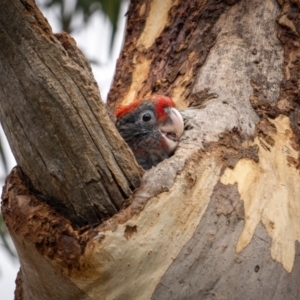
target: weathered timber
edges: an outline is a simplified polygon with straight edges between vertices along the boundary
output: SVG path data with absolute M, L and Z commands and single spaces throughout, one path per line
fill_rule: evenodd
M 65 216 L 69 218 L 78 226 L 100 222 L 116 213 L 139 185 L 143 171 L 135 162 L 133 155 L 118 133 L 108 115 L 104 104 L 101 99 L 97 85 L 94 79 L 88 62 L 77 48 L 75 42 L 65 34 L 54 36 L 49 25 L 40 12 L 33 1 L 5 0 L 0 2 L 0 83 L 0 114 L 1 122 L 16 160 L 24 175 L 24 179 L 29 179 L 30 188 Z

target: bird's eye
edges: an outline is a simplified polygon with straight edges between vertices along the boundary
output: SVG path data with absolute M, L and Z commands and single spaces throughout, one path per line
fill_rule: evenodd
M 143 123 L 145 126 L 149 126 L 149 124 L 151 124 L 155 123 L 155 116 L 154 112 L 150 109 L 145 109 L 147 110 L 143 110 L 139 115 L 139 121 Z
M 149 122 L 152 118 L 152 115 L 150 113 L 146 113 L 142 116 L 142 120 L 145 122 Z

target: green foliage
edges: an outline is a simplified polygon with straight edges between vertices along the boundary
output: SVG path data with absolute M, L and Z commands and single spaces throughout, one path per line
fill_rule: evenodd
M 83 20 L 86 25 L 93 13 L 99 10 L 103 12 L 110 22 L 112 27 L 112 31 L 110 45 L 110 50 L 112 50 L 115 35 L 117 30 L 117 26 L 122 0 L 73 0 L 75 5 L 70 5 L 71 1 L 69 0 L 47 0 L 46 7 L 52 7 L 58 5 L 60 9 L 60 13 L 59 20 L 62 25 L 62 30 L 70 33 L 78 28 L 72 28 L 71 24 L 74 17 L 79 15 L 83 16 Z M 67 7 L 67 1 L 69 2 Z

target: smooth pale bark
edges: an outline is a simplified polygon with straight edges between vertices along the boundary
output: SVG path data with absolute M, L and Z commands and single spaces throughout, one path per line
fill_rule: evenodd
M 18 164 L 29 181 L 29 186 L 44 200 L 72 221 L 75 226 L 79 226 L 98 223 L 117 212 L 140 184 L 142 170 L 134 161 L 133 155 L 118 133 L 105 108 L 88 62 L 77 48 L 74 40 L 65 34 L 54 36 L 46 20 L 32 1 L 5 1 L 0 2 L 0 74 L 1 81 L 0 94 L 0 116 L 2 125 Z
M 183 299 L 298 299 L 300 295 L 298 280 L 300 273 L 299 224 L 300 207 L 298 199 L 299 175 L 299 87 L 300 7 L 293 1 L 258 0 L 224 1 L 179 1 L 131 1 L 125 42 L 117 67 L 115 79 L 109 97 L 109 105 L 113 110 L 119 99 L 126 103 L 150 93 L 163 93 L 173 97 L 183 110 L 186 127 L 184 135 L 174 156 L 145 173 L 141 185 L 134 195 L 130 205 L 98 227 L 85 232 L 74 231 L 66 220 L 52 213 L 47 205 L 38 203 L 20 180 L 16 169 L 8 179 L 3 198 L 3 213 L 22 260 L 18 287 L 19 299 L 30 299 L 51 292 L 52 299 Z M 50 273 L 49 277 L 36 275 L 42 270 Z M 62 278 L 64 289 L 55 289 Z M 41 223 L 45 229 L 41 232 L 29 228 L 39 228 Z M 52 235 L 56 237 L 52 243 L 47 243 Z M 15 216 L 21 215 L 20 222 L 15 222 Z M 37 222 L 33 226 L 27 219 Z M 51 225 L 65 223 L 62 227 Z

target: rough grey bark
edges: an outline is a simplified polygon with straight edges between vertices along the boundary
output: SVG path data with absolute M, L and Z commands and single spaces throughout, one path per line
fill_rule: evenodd
M 113 123 L 108 116 L 105 106 L 102 101 L 88 62 L 76 47 L 75 42 L 65 34 L 54 36 L 48 23 L 41 14 L 33 1 L 3 0 L 0 4 L 0 108 L 0 116 L 1 122 L 19 167 L 30 182 L 30 187 L 50 204 L 56 207 L 58 211 L 69 218 L 78 226 L 100 222 L 116 213 L 139 185 L 141 178 L 142 170 L 135 162 L 133 155 L 117 132 Z

